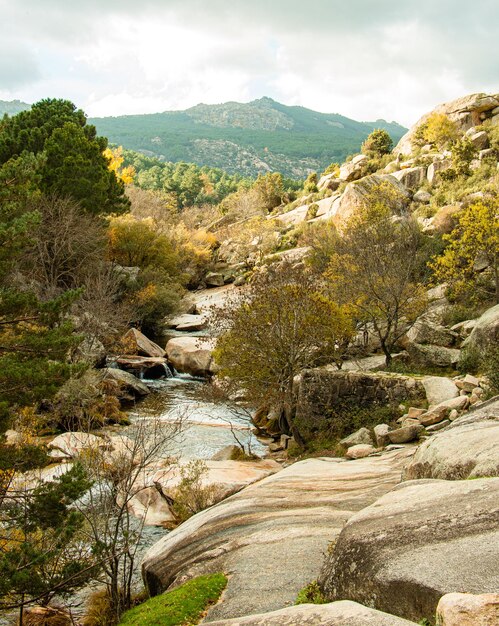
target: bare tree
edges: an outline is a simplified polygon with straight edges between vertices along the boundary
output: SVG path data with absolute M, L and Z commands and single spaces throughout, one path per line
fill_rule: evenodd
M 131 607 L 133 594 L 133 578 L 138 550 L 143 531 L 145 516 L 140 519 L 133 515 L 130 505 L 132 500 L 150 486 L 149 474 L 161 460 L 161 467 L 165 468 L 177 460 L 171 456 L 172 445 L 181 434 L 183 418 L 181 414 L 176 421 L 166 423 L 159 420 L 138 420 L 127 431 L 127 436 L 119 438 L 117 447 L 112 451 L 102 447 L 85 451 L 79 458 L 93 481 L 93 487 L 78 504 L 78 509 L 85 518 L 89 543 L 95 546 L 94 550 L 101 572 L 97 580 L 105 585 L 111 609 L 117 620 L 123 612 Z
M 31 204 L 30 210 L 39 213 L 39 221 L 33 239 L 33 244 L 25 259 L 25 268 L 38 286 L 41 298 L 55 297 L 63 291 L 82 286 L 84 276 L 88 275 L 90 268 L 94 268 L 103 260 L 105 248 L 105 232 L 103 223 L 99 219 L 84 212 L 78 203 L 73 198 L 57 195 L 42 196 Z

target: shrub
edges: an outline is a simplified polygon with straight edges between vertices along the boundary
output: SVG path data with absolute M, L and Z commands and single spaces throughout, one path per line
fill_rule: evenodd
M 295 605 L 311 603 L 312 604 L 323 604 L 328 603 L 328 601 L 321 590 L 317 581 L 313 581 L 306 586 L 302 589 L 301 589 L 296 598 Z
M 361 152 L 366 155 L 379 156 L 390 153 L 393 147 L 393 142 L 387 131 L 383 129 L 374 129 L 361 146 Z
M 435 144 L 439 149 L 443 149 L 449 146 L 452 142 L 456 140 L 458 136 L 458 130 L 456 125 L 443 113 L 434 113 L 429 116 L 424 124 L 420 128 L 417 136 L 425 141 L 423 142 Z
M 194 460 L 179 469 L 181 480 L 175 491 L 173 511 L 178 521 L 183 522 L 193 515 L 211 506 L 222 499 L 222 493 L 221 488 L 218 484 L 203 485 L 203 476 L 207 473 L 208 469 L 205 462 L 201 460 Z

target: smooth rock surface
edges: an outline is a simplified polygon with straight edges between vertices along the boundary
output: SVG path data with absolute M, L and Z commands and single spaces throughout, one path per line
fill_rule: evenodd
M 427 376 L 423 378 L 422 383 L 425 389 L 427 399 L 429 405 L 435 405 L 455 397 L 459 396 L 459 390 L 454 382 L 448 378 L 437 376 Z
M 351 601 L 339 601 L 333 603 L 317 605 L 311 604 L 304 604 L 286 608 L 269 613 L 246 616 L 241 618 L 229 619 L 212 622 L 213 626 L 411 626 L 417 626 L 413 623 L 395 616 L 380 612 Z
M 436 617 L 439 626 L 497 626 L 499 623 L 499 593 L 483 594 L 476 595 L 467 593 L 452 593 L 446 595 L 441 598 L 437 607 Z
M 453 480 L 486 476 L 499 476 L 499 398 L 489 403 L 471 411 L 455 420 L 442 432 L 436 434 L 421 445 L 405 470 L 406 479 L 435 478 Z
M 337 536 L 347 519 L 398 483 L 401 471 L 411 453 L 407 450 L 397 450 L 383 455 L 347 462 L 337 459 L 310 459 L 296 463 L 276 474 L 248 487 L 213 507 L 194 516 L 162 539 L 147 552 L 142 565 L 144 579 L 151 593 L 160 593 L 173 583 L 201 574 L 223 571 L 229 575 L 229 582 L 221 603 L 211 609 L 205 622 L 276 610 L 293 603 L 300 589 L 317 577 L 329 544 Z
M 177 337 L 169 340 L 166 346 L 166 353 L 169 360 L 178 371 L 188 373 L 197 376 L 208 376 L 217 372 L 217 368 L 212 356 L 212 352 L 215 346 L 215 341 L 212 339 L 202 339 L 194 337 Z
M 484 478 L 470 481 L 451 481 L 431 480 L 413 481 L 400 485 L 349 520 L 338 538 L 333 552 L 327 559 L 318 582 L 331 600 L 349 599 L 417 622 L 425 617 L 433 616 L 442 594 L 466 590 L 471 593 L 494 593 L 499 587 L 499 478 Z

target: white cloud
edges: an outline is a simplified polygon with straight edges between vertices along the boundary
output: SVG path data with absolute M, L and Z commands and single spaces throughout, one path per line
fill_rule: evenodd
M 498 20 L 495 0 L 476 0 L 472 5 L 466 0 L 421 0 L 418 4 L 397 0 L 308 0 L 210 0 L 143 0 L 140 7 L 132 0 L 89 0 L 84 3 L 69 3 L 65 0 L 0 0 L 0 40 L 8 52 L 0 55 L 10 63 L 0 63 L 0 98 L 32 101 L 53 96 L 70 98 L 92 115 L 115 115 L 185 108 L 201 102 L 245 101 L 267 95 L 288 104 L 299 104 L 327 112 L 338 112 L 357 119 L 372 120 L 381 117 L 408 125 L 437 103 L 474 91 L 499 90 L 496 60 L 499 52 Z

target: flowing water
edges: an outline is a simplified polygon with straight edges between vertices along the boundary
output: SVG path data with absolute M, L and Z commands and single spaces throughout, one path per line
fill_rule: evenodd
M 248 451 L 248 443 L 252 452 L 260 456 L 266 452 L 266 447 L 252 433 L 249 413 L 241 408 L 207 400 L 204 393 L 208 384 L 204 381 L 184 374 L 177 374 L 173 377 L 153 380 L 143 380 L 152 391 L 149 395 L 136 403 L 134 407 L 127 412 L 132 423 L 137 420 L 160 420 L 166 423 L 182 419 L 183 425 L 180 433 L 167 451 L 183 460 L 200 459 L 207 460 L 226 446 L 236 444 L 235 435 Z M 147 549 L 169 532 L 162 527 L 144 526 L 136 560 L 137 566 L 134 579 L 137 590 L 141 587 L 140 562 Z M 77 622 L 82 617 L 89 594 L 96 589 L 97 585 L 90 585 L 72 594 L 66 601 Z M 112 428 L 114 434 L 127 434 L 127 427 Z M 8 616 L 0 615 L 0 626 L 9 624 Z
M 241 408 L 207 400 L 203 396 L 206 382 L 184 374 L 177 374 L 174 378 L 151 380 L 144 380 L 153 393 L 138 402 L 128 413 L 130 420 L 145 419 L 152 419 L 170 422 L 181 419 L 183 423 L 181 434 L 170 451 L 184 459 L 209 459 L 217 452 L 228 445 L 238 444 L 235 437 L 248 449 L 248 444 L 254 454 L 263 455 L 267 449 L 252 433 L 249 413 Z M 120 431 L 126 434 L 126 428 Z

